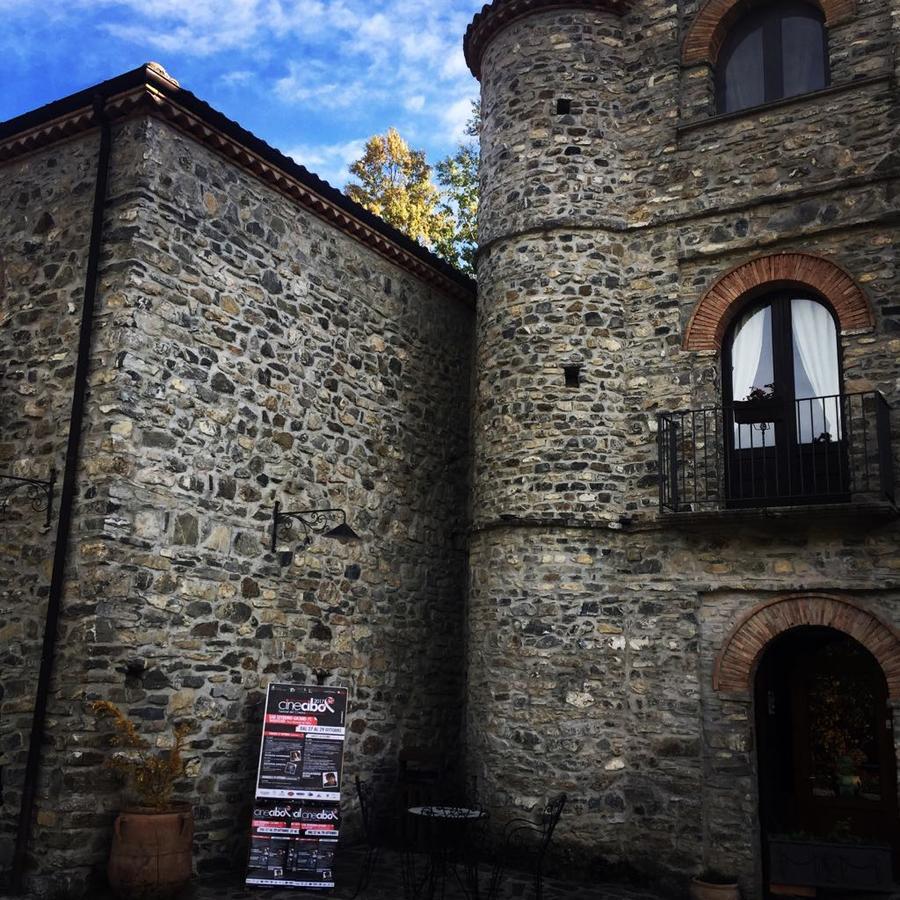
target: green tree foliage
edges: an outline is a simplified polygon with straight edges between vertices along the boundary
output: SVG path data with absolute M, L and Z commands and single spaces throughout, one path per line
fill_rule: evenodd
M 469 139 L 459 145 L 455 153 L 438 163 L 435 169 L 440 189 L 432 182 L 432 170 L 422 151 L 412 150 L 396 129 L 390 128 L 386 134 L 373 136 L 366 144 L 363 156 L 350 166 L 350 170 L 357 182 L 346 185 L 345 192 L 351 198 L 467 274 L 473 274 L 477 238 L 476 227 L 478 204 L 478 173 L 480 158 L 478 139 L 481 124 L 480 103 L 474 102 L 466 133 Z
M 465 130 L 469 140 L 459 145 L 455 153 L 439 162 L 436 167 L 438 181 L 443 189 L 442 209 L 452 218 L 454 229 L 449 243 L 438 246 L 437 251 L 447 260 L 468 274 L 474 274 L 477 243 L 477 217 L 479 198 L 479 179 L 480 147 L 478 141 L 481 125 L 480 102 L 476 101 L 472 105 L 472 114 Z
M 396 129 L 390 128 L 386 134 L 372 136 L 366 144 L 363 156 L 350 166 L 351 173 L 359 182 L 347 184 L 345 191 L 349 197 L 390 224 L 434 251 L 446 244 L 453 232 L 454 224 L 452 217 L 442 206 L 440 192 L 431 179 L 432 170 L 426 161 L 424 152 L 412 150 Z

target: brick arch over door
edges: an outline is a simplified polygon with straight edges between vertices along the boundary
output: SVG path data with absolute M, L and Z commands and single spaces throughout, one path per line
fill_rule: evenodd
M 713 676 L 714 690 L 725 693 L 751 696 L 757 663 L 771 640 L 789 630 L 801 626 L 821 626 L 833 628 L 854 638 L 876 658 L 885 673 L 890 699 L 900 700 L 900 637 L 894 628 L 849 598 L 837 595 L 792 594 L 762 603 L 743 616 L 726 639 L 716 662 Z
M 774 288 L 788 285 L 812 289 L 830 302 L 838 318 L 842 331 L 874 327 L 874 317 L 870 303 L 861 289 L 850 275 L 830 260 L 804 253 L 784 253 L 765 256 L 744 263 L 724 275 L 710 288 L 697 305 L 687 328 L 683 345 L 685 350 L 718 350 L 738 304 L 748 293 L 769 284 Z
M 682 61 L 685 66 L 703 63 L 715 65 L 719 52 L 727 34 L 734 22 L 751 7 L 761 5 L 760 0 L 707 0 L 695 18 L 686 36 L 683 47 Z M 856 14 L 856 0 L 811 0 L 824 13 L 826 25 L 831 27 L 849 20 Z

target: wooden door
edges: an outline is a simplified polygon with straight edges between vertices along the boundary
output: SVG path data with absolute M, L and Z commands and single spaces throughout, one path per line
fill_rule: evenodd
M 891 844 L 896 862 L 900 853 L 900 824 L 893 728 L 884 673 L 875 658 L 856 641 L 830 628 L 804 627 L 788 632 L 771 643 L 758 668 L 755 697 L 760 809 L 765 866 L 768 862 L 767 839 L 771 836 L 825 842 Z

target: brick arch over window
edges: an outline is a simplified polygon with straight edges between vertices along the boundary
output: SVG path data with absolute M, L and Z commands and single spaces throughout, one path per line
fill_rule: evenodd
M 829 260 L 804 253 L 784 253 L 757 258 L 738 266 L 719 279 L 700 300 L 687 327 L 683 347 L 687 350 L 716 350 L 720 348 L 726 330 L 741 299 L 754 290 L 769 284 L 774 288 L 787 285 L 812 289 L 830 302 L 838 318 L 842 331 L 874 327 L 874 315 L 865 294 L 849 274 Z
M 694 20 L 684 41 L 682 59 L 683 65 L 693 65 L 703 63 L 715 64 L 722 45 L 733 23 L 751 7 L 761 5 L 757 0 L 707 0 Z M 824 13 L 826 25 L 830 27 L 849 20 L 856 14 L 856 0 L 811 0 Z
M 876 658 L 886 677 L 890 699 L 900 700 L 900 637 L 894 628 L 849 598 L 836 595 L 792 594 L 762 603 L 743 616 L 728 636 L 716 661 L 713 679 L 715 691 L 751 696 L 757 664 L 769 642 L 790 629 L 802 626 L 821 626 L 833 628 L 854 638 Z

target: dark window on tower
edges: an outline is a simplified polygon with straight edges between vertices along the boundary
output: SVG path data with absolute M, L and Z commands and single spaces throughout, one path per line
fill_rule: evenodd
M 572 100 L 568 99 L 557 99 L 556 111 L 558 115 L 569 115 L 571 111 Z
M 822 13 L 816 7 L 804 2 L 777 2 L 751 12 L 737 22 L 723 44 L 717 68 L 717 108 L 720 113 L 726 113 L 825 88 L 829 82 L 827 36 Z

